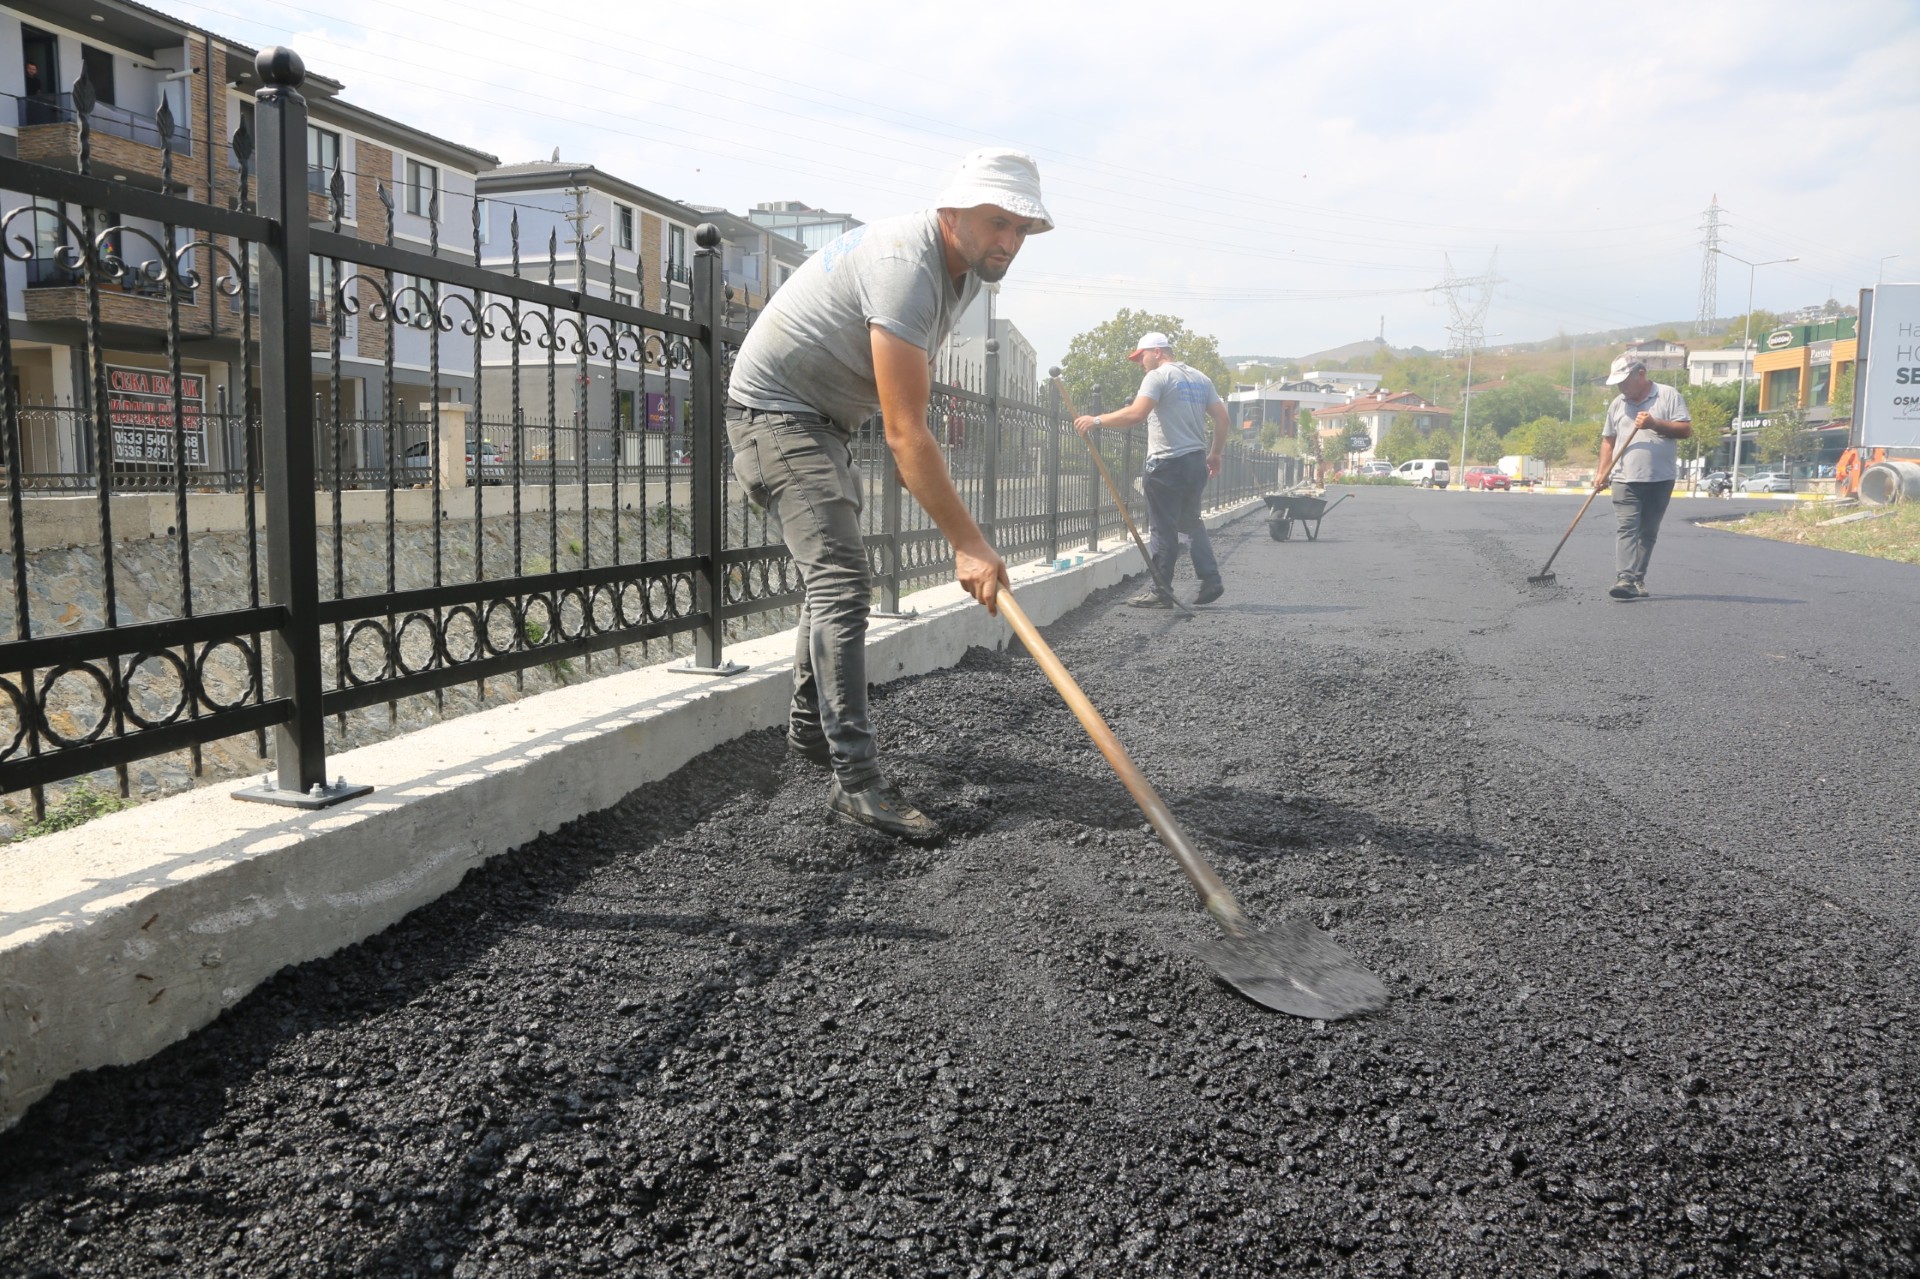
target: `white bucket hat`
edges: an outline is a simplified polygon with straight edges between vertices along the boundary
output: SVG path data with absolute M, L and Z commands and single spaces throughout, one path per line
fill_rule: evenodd
M 1036 234 L 1053 229 L 1054 223 L 1042 203 L 1037 164 L 1029 155 L 1004 148 L 982 148 L 969 153 L 963 160 L 953 180 L 936 202 L 935 207 L 941 209 L 965 209 L 983 205 L 999 207 L 1018 217 L 1036 221 L 1040 224 L 1028 233 Z

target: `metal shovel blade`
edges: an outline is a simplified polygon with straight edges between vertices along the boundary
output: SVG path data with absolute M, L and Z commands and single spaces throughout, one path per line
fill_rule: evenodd
M 1388 1000 L 1385 985 L 1328 936 L 1297 915 L 1273 927 L 1201 944 L 1197 951 L 1224 981 L 1257 1004 L 1303 1018 L 1337 1020 L 1382 1008 Z

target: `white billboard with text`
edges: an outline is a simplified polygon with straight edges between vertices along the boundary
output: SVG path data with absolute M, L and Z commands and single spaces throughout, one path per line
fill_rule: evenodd
M 1874 288 L 1864 362 L 1865 377 L 1861 394 L 1857 441 L 1862 448 L 1920 449 L 1920 284 L 1884 284 Z

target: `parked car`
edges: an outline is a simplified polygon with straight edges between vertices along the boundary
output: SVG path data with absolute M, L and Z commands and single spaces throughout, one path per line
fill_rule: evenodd
M 1752 493 L 1791 493 L 1793 489 L 1791 478 L 1787 473 L 1770 472 L 1757 474 L 1749 477 L 1740 485 L 1741 491 Z
M 1467 467 L 1463 475 L 1463 488 L 1470 489 L 1511 491 L 1512 478 L 1507 474 L 1496 467 L 1482 466 Z
M 480 478 L 483 485 L 497 485 L 503 483 L 507 475 L 508 452 L 490 440 L 482 440 L 480 444 L 481 452 Z M 410 481 L 417 484 L 427 482 L 431 475 L 433 463 L 429 452 L 432 442 L 423 440 L 408 447 L 404 456 L 404 472 Z M 473 441 L 469 439 L 465 461 L 468 476 L 472 476 L 474 463 Z
M 1444 489 L 1448 486 L 1451 476 L 1450 464 L 1444 459 L 1415 459 L 1400 464 L 1393 472 L 1395 478 L 1418 486 Z
M 1385 461 L 1375 460 L 1362 463 L 1357 470 L 1357 474 L 1363 477 L 1386 477 L 1392 475 L 1394 469 L 1392 463 Z

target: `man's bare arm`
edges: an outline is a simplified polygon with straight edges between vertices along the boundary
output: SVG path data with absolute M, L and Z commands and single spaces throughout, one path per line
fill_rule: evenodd
M 1115 412 L 1098 415 L 1100 429 L 1128 429 L 1145 422 L 1155 408 L 1156 400 L 1148 396 L 1140 395 L 1129 405 Z M 1081 415 L 1075 419 L 1074 426 L 1083 436 L 1095 427 L 1096 415 Z
M 1216 401 L 1208 406 L 1208 412 L 1214 423 L 1214 430 L 1211 448 L 1207 460 L 1208 473 L 1210 478 L 1218 476 L 1221 466 L 1230 423 L 1228 411 L 1224 403 Z
M 927 408 L 931 385 L 927 351 L 877 326 L 871 326 L 870 339 L 887 440 L 903 483 L 956 550 L 956 577 L 971 596 L 997 614 L 997 590 L 1008 582 L 1005 560 L 990 545 L 954 487 L 938 445 L 927 424 Z

